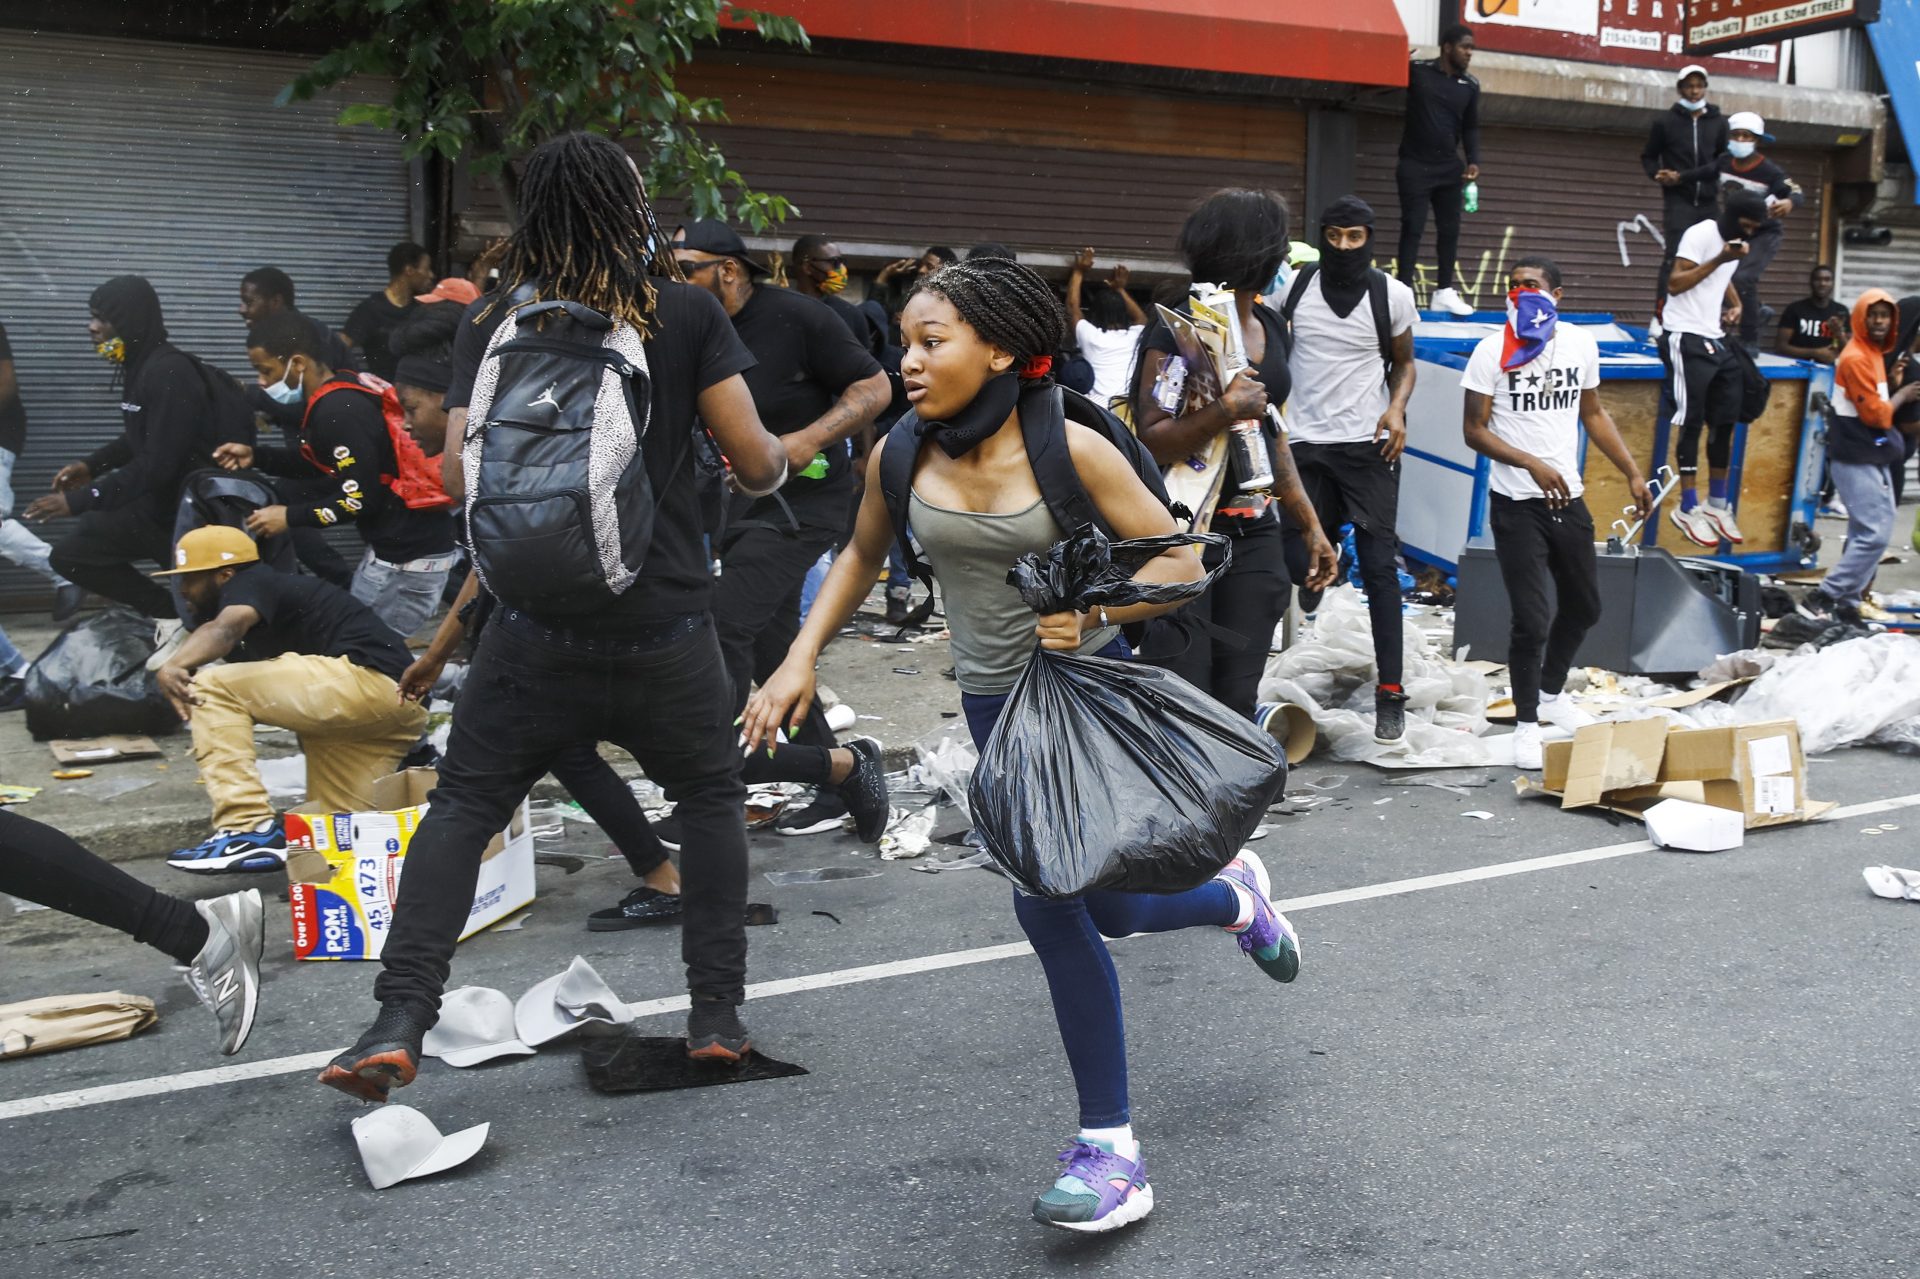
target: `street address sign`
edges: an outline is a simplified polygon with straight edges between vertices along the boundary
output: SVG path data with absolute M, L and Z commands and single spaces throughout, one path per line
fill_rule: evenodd
M 1696 54 L 1712 54 L 1875 21 L 1879 17 L 1880 0 L 1691 0 L 1686 21 L 1687 51 Z

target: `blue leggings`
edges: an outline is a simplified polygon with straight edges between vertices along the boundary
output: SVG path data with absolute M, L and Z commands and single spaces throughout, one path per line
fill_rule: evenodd
M 1014 893 L 1015 914 L 1042 964 L 1078 1095 L 1081 1125 L 1086 1128 L 1115 1127 L 1129 1123 L 1126 1053 L 1118 977 L 1103 939 L 1207 925 L 1222 927 L 1234 924 L 1239 912 L 1238 898 L 1225 883 L 1217 880 L 1179 894 L 1149 894 L 1096 890 L 1070 900 L 1055 900 Z M 976 746 L 983 747 L 1008 696 L 962 693 L 962 706 Z M 1100 656 L 1127 657 L 1123 641 L 1117 640 Z

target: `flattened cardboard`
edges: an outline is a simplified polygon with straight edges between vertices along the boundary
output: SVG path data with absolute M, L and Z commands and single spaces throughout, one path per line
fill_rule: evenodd
M 1751 683 L 1754 677 L 1749 676 L 1736 679 L 1711 683 L 1700 687 L 1646 700 L 1643 705 L 1662 708 L 1681 709 L 1714 699 L 1726 700 L 1726 695 L 1735 689 Z
M 1548 790 L 1562 794 L 1562 809 L 1599 805 L 1607 792 L 1649 785 L 1657 781 L 1668 727 L 1664 720 L 1632 720 L 1628 721 L 1604 721 L 1580 728 L 1570 742 L 1553 742 L 1546 745 L 1544 781 Z
M 124 760 L 159 756 L 163 753 L 151 737 L 126 735 L 110 735 L 88 739 L 53 740 L 47 744 L 56 761 L 62 765 L 103 763 Z

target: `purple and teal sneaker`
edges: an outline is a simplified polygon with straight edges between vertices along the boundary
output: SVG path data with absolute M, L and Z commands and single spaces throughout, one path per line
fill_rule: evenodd
M 1035 1201 L 1032 1214 L 1039 1223 L 1089 1234 L 1114 1230 L 1143 1219 L 1153 1208 L 1153 1193 L 1144 1171 L 1144 1158 L 1129 1161 L 1103 1144 L 1078 1138 L 1057 1158 L 1066 1168 L 1051 1188 Z
M 1300 971 L 1301 947 L 1297 934 L 1287 919 L 1273 907 L 1270 897 L 1270 883 L 1267 871 L 1258 855 L 1249 850 L 1244 850 L 1216 876 L 1245 890 L 1254 900 L 1253 918 L 1244 929 L 1226 929 L 1235 935 L 1239 945 L 1269 977 L 1281 982 L 1292 982 Z

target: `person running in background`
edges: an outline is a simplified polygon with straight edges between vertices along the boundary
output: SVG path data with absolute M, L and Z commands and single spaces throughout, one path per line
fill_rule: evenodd
M 215 1016 L 221 1053 L 232 1056 L 245 1044 L 255 1019 L 260 989 L 259 966 L 264 947 L 264 910 L 258 890 L 251 889 L 203 901 L 189 901 L 157 890 L 96 855 L 60 831 L 10 810 L 0 810 L 0 892 L 111 928 L 159 951 L 185 969 L 183 976 L 193 993 Z
M 1065 320 L 1059 301 L 1039 274 L 1002 258 L 951 265 L 925 279 L 901 316 L 909 347 L 903 367 L 921 426 L 918 437 L 892 439 L 885 447 L 915 450 L 910 496 L 912 524 L 948 599 L 963 712 L 975 742 L 983 747 L 1035 647 L 1124 658 L 1128 648 L 1117 627 L 1163 614 L 1169 606 L 1132 606 L 1035 617 L 1005 578 L 1010 564 L 1023 553 L 1044 551 L 1064 536 L 1042 499 L 1022 435 L 1022 414 L 1038 410 L 1037 398 L 1060 395 L 1046 372 Z M 1039 957 L 1078 1094 L 1080 1128 L 1060 1157 L 1063 1170 L 1032 1210 L 1043 1224 L 1084 1233 L 1116 1229 L 1146 1216 L 1154 1204 L 1140 1145 L 1131 1128 L 1119 981 L 1103 938 L 1208 925 L 1227 930 L 1270 978 L 1291 982 L 1299 968 L 1299 940 L 1271 903 L 1266 871 L 1256 856 L 1245 852 L 1210 882 L 1180 894 L 1095 891 L 1064 901 L 1014 894 L 1014 912 Z M 894 536 L 875 449 L 854 539 L 837 560 L 791 653 L 749 702 L 743 727 L 749 749 L 758 749 L 804 715 L 815 693 L 815 662 L 872 589 Z M 1067 449 L 1088 495 L 1116 538 L 1133 538 L 1176 533 L 1174 519 L 1113 445 L 1089 428 L 1067 423 Z M 1188 547 L 1149 560 L 1136 577 L 1157 582 L 1194 581 L 1203 570 Z
M 354 307 L 340 333 L 359 354 L 361 366 L 388 383 L 393 381 L 397 358 L 388 341 L 392 330 L 410 315 L 420 295 L 432 289 L 434 280 L 432 258 L 426 247 L 410 241 L 397 244 L 387 253 L 388 282 L 384 289 L 370 294 Z
M 1890 470 L 1905 458 L 1901 432 L 1894 423 L 1897 413 L 1920 397 L 1920 382 L 1905 381 L 1909 360 L 1898 346 L 1898 310 L 1893 297 L 1882 289 L 1869 289 L 1853 304 L 1853 334 L 1835 365 L 1832 415 L 1826 445 L 1831 480 L 1846 509 L 1848 524 L 1844 551 L 1819 585 L 1802 599 L 1798 612 L 1813 620 L 1862 624 L 1861 604 L 1891 539 L 1897 513 Z
M 1652 121 L 1641 159 L 1646 176 L 1662 188 L 1663 212 L 1663 255 L 1658 275 L 1654 322 L 1658 326 L 1668 298 L 1668 280 L 1682 237 L 1696 222 L 1716 216 L 1719 181 L 1718 161 L 1725 152 L 1728 138 L 1727 120 L 1718 107 L 1707 101 L 1709 79 L 1704 67 L 1691 63 L 1679 70 L 1676 102 Z
M 690 997 L 688 1056 L 739 1062 L 752 1045 L 737 1011 L 745 992 L 748 860 L 742 763 L 731 684 L 715 635 L 694 434 L 697 421 L 710 431 L 742 491 L 767 495 L 782 485 L 789 465 L 783 442 L 762 428 L 742 373 L 754 363 L 717 300 L 678 279 L 637 167 L 617 142 L 578 131 L 544 141 L 525 161 L 516 227 L 495 295 L 475 303 L 454 344 L 447 433 L 464 441 L 477 380 L 484 407 L 494 379 L 480 380 L 489 339 L 517 313 L 504 302 L 524 286 L 533 301 L 570 300 L 616 320 L 609 339 L 636 361 L 644 354 L 650 403 L 638 458 L 653 494 L 651 538 L 633 583 L 597 610 L 548 616 L 504 606 L 489 623 L 469 670 L 467 688 L 485 690 L 458 703 L 432 804 L 407 851 L 408 890 L 399 898 L 373 990 L 380 1012 L 360 1038 L 321 1073 L 317 1082 L 374 1103 L 416 1078 L 424 1033 L 434 1024 L 485 848 L 557 755 L 579 741 L 610 741 L 628 750 L 675 803 L 689 850 L 682 865 L 682 949 Z
M 1835 275 L 1831 265 L 1820 264 L 1811 269 L 1809 280 L 1809 296 L 1790 304 L 1781 316 L 1777 347 L 1781 355 L 1832 365 L 1850 337 L 1849 310 L 1833 298 Z
M 157 619 L 175 619 L 177 611 L 171 594 L 133 565 L 142 559 L 165 567 L 172 563 L 175 510 L 184 476 L 202 466 L 219 443 L 213 385 L 198 361 L 169 342 L 161 304 L 150 283 L 140 276 L 119 276 L 104 283 L 91 294 L 89 332 L 97 352 L 115 368 L 124 424 L 122 435 L 55 474 L 52 492 L 35 500 L 23 515 L 33 521 L 77 514 L 80 524 L 51 547 L 50 564 L 66 579 Z
M 1682 504 L 1669 515 L 1682 534 L 1697 545 L 1716 549 L 1722 540 L 1738 545 L 1744 537 L 1736 522 L 1728 482 L 1733 436 L 1743 395 L 1743 373 L 1737 356 L 1727 348 L 1724 319 L 1738 322 L 1742 305 L 1731 280 L 1768 213 L 1765 201 L 1753 192 L 1737 189 L 1727 192 L 1720 215 L 1697 222 L 1682 238 L 1668 283 L 1669 296 L 1664 318 L 1664 360 L 1668 366 Z M 1705 427 L 1710 480 L 1708 502 L 1700 504 L 1697 489 L 1699 441 Z
M 1763 198 L 1767 215 L 1749 241 L 1749 250 L 1737 266 L 1731 281 L 1741 303 L 1738 337 L 1749 350 L 1757 352 L 1763 312 L 1758 288 L 1762 276 L 1784 240 L 1783 219 L 1804 204 L 1804 193 L 1782 168 L 1757 150 L 1760 143 L 1771 143 L 1774 137 L 1765 131 L 1764 120 L 1756 113 L 1744 110 L 1729 117 L 1727 152 L 1717 161 L 1722 191 L 1742 190 Z
M 1406 696 L 1401 686 L 1404 662 L 1397 528 L 1400 458 L 1406 446 L 1406 408 L 1416 381 L 1412 329 L 1416 316 L 1412 289 L 1372 268 L 1373 210 L 1356 196 L 1345 196 L 1329 204 L 1320 217 L 1320 259 L 1305 282 L 1296 281 L 1289 295 L 1292 346 L 1289 364 L 1294 390 L 1287 411 L 1293 457 L 1308 497 L 1329 537 L 1351 522 L 1362 583 L 1366 591 L 1377 674 L 1374 738 L 1382 746 L 1404 741 Z M 1304 611 L 1317 609 L 1321 587 L 1311 578 L 1301 598 Z
M 351 523 L 359 532 L 367 548 L 351 579 L 351 594 L 402 637 L 412 636 L 439 606 L 454 559 L 452 502 L 439 487 L 436 467 L 411 477 L 400 453 L 411 441 L 393 436 L 385 410 L 391 391 L 328 367 L 315 334 L 295 316 L 284 314 L 267 318 L 248 335 L 249 359 L 269 393 L 282 402 L 304 406 L 298 449 L 226 445 L 214 457 L 228 470 L 257 466 L 268 474 L 324 483 L 306 502 L 261 508 L 248 517 L 248 529 L 263 538 L 297 527 L 320 529 Z M 402 487 L 410 477 L 415 488 Z
M 20 394 L 15 358 L 4 325 L 0 325 L 0 556 L 47 579 L 56 592 L 51 616 L 56 623 L 65 623 L 79 610 L 86 592 L 57 573 L 50 565 L 51 547 L 13 516 L 15 505 L 12 479 L 17 462 L 25 447 L 27 418 Z M 11 692 L 0 685 L 0 710 L 13 709 L 5 704 L 13 698 Z
M 1399 279 L 1410 287 L 1416 282 L 1420 247 L 1430 206 L 1436 225 L 1438 272 L 1430 307 L 1455 315 L 1470 315 L 1474 309 L 1457 294 L 1455 278 L 1465 182 L 1476 182 L 1479 174 L 1479 82 L 1467 72 L 1474 53 L 1474 38 L 1468 26 L 1455 22 L 1441 32 L 1438 58 L 1409 64 L 1407 96 L 1396 173 L 1401 211 L 1397 269 Z
M 1524 771 L 1542 768 L 1541 720 L 1573 729 L 1586 719 L 1561 697 L 1570 667 L 1584 636 L 1601 615 L 1593 520 L 1583 501 L 1581 430 L 1624 476 L 1637 509 L 1651 509 L 1646 484 L 1599 397 L 1600 373 L 1598 343 L 1575 325 L 1558 325 L 1558 308 L 1563 296 L 1561 271 L 1550 257 L 1522 256 L 1510 270 L 1509 318 L 1503 332 L 1488 335 L 1476 345 L 1463 376 L 1465 443 L 1491 460 L 1489 516 L 1512 619 L 1508 660 L 1516 709 L 1515 765 Z
M 1076 344 L 1093 369 L 1094 379 L 1090 396 L 1103 408 L 1129 393 L 1136 348 L 1149 319 L 1128 290 L 1129 267 L 1117 263 L 1104 287 L 1097 287 L 1083 300 L 1085 274 L 1093 269 L 1095 252 L 1088 246 L 1077 255 L 1066 288 L 1066 309 L 1069 340 Z
M 1239 422 L 1254 422 L 1273 480 L 1267 490 L 1241 491 L 1246 475 L 1229 464 L 1208 530 L 1230 538 L 1232 562 L 1225 573 L 1179 614 L 1149 626 L 1142 644 L 1141 658 L 1172 671 L 1249 719 L 1255 712 L 1258 685 L 1291 591 L 1281 510 L 1302 530 L 1310 546 L 1311 585 L 1325 588 L 1338 566 L 1272 411 L 1289 397 L 1288 340 L 1281 316 L 1255 299 L 1287 253 L 1289 218 L 1283 199 L 1269 191 L 1225 190 L 1208 197 L 1184 223 L 1177 245 L 1194 279 L 1232 289 L 1248 365 L 1214 402 L 1176 418 L 1154 401 L 1151 391 L 1167 358 L 1177 350 L 1169 327 L 1159 321 L 1145 332 L 1134 389 L 1136 433 L 1163 466 L 1181 465 Z M 1216 566 L 1225 551 L 1209 547 L 1206 567 Z M 1203 620 L 1227 635 L 1219 637 L 1188 619 Z

